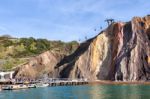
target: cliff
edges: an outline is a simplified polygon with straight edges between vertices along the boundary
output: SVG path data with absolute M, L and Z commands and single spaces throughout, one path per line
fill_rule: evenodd
M 31 37 L 29 38 L 14 38 L 8 35 L 2 35 L 4 36 L 0 36 L 0 71 L 7 71 L 17 67 L 19 67 L 17 66 L 25 63 L 33 57 L 38 55 L 44 52 L 49 51 L 66 55 L 69 55 L 75 51 L 78 47 L 79 46 L 78 42 L 74 41 L 70 42 L 54 41 L 50 41 L 45 39 L 36 39 Z
M 25 78 L 23 77 L 32 78 L 38 78 L 42 77 L 46 74 L 47 76 L 47 73 L 49 77 L 54 77 L 58 76 L 58 71 L 54 68 L 56 65 L 64 56 L 62 53 L 62 55 L 55 52 L 54 52 L 47 51 L 43 53 L 38 56 L 31 58 L 29 62 L 23 65 L 19 68 L 16 70 L 16 74 L 15 77 L 18 78 Z
M 132 81 L 140 81 L 138 80 L 146 81 L 150 79 L 150 16 L 147 16 L 143 18 L 138 17 L 134 17 L 130 22 L 125 22 L 127 23 L 122 22 L 112 23 L 107 29 L 103 30 L 100 34 L 93 38 L 88 40 L 80 45 L 76 51 L 72 54 L 68 56 L 66 56 L 61 59 L 55 60 L 53 65 L 51 65 L 50 60 L 47 64 L 48 68 L 43 69 L 50 73 L 46 73 L 48 74 L 52 74 L 52 76 L 56 70 L 57 72 L 57 76 L 56 74 L 52 77 L 69 78 L 87 78 L 93 80 L 99 79 L 100 80 L 111 80 Z M 23 66 L 21 70 L 19 72 L 20 74 L 24 73 L 21 71 L 25 71 L 27 75 L 29 71 L 23 68 L 26 68 L 30 65 L 26 64 L 28 65 Z M 49 59 L 53 62 L 53 59 L 44 57 L 42 61 Z M 36 65 L 35 66 L 39 66 L 39 63 Z M 41 69 L 38 71 L 41 72 Z

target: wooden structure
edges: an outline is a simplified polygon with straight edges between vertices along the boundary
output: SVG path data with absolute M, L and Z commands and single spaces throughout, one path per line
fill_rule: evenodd
M 39 79 L 30 81 L 29 82 L 28 84 L 23 81 L 17 81 L 16 79 L 16 82 L 14 84 L 2 85 L 2 90 L 16 90 L 30 88 L 46 87 L 59 86 L 74 86 L 88 84 L 89 82 L 85 79 L 77 79 L 73 80 L 69 79 L 47 79 L 46 81 L 44 80 Z M 41 84 L 39 87 L 39 83 Z

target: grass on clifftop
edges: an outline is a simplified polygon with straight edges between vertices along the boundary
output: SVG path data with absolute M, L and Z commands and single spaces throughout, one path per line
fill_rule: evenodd
M 18 65 L 23 63 L 27 61 L 26 58 L 29 58 L 40 54 L 46 51 L 52 51 L 57 52 L 61 54 L 68 55 L 72 53 L 76 50 L 79 45 L 78 42 L 74 41 L 65 43 L 66 42 L 58 41 L 51 41 L 44 39 L 35 39 L 31 37 L 29 38 L 19 38 L 21 39 L 16 38 L 4 37 L 0 37 L 0 69 L 7 70 L 9 70 Z

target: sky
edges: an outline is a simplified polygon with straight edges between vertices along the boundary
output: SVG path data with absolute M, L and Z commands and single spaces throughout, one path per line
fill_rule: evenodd
M 61 40 L 66 42 L 74 40 L 79 40 L 84 41 L 85 37 L 90 38 L 96 35 L 102 30 L 100 28 L 101 26 L 104 30 L 107 26 L 107 24 L 103 21 L 107 18 L 112 18 L 116 20 L 117 21 L 123 21 L 123 22 L 131 20 L 133 16 L 138 16 L 142 17 L 148 14 L 150 14 L 150 1 L 148 0 L 0 0 L 0 35 L 8 34 L 14 37 L 19 37 L 17 38 L 24 37 L 45 38 L 51 40 Z

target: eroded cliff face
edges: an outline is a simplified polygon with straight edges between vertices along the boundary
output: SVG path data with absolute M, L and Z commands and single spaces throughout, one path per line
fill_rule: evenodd
M 147 16 L 143 18 L 138 17 L 134 17 L 131 22 L 123 23 L 122 22 L 114 23 L 107 28 L 106 30 L 102 31 L 99 35 L 92 39 L 80 45 L 80 47 L 74 56 L 71 60 L 71 61 L 66 61 L 67 58 L 69 59 L 70 56 L 67 57 L 63 60 L 59 63 L 58 63 L 56 67 L 59 68 L 65 64 L 66 68 L 63 69 L 60 73 L 60 77 L 65 77 L 77 78 L 81 77 L 96 80 L 94 79 L 107 80 L 117 80 L 128 81 L 149 80 L 150 78 L 150 16 Z M 78 53 L 82 53 L 79 56 Z
M 34 61 L 28 62 L 30 63 L 24 66 L 25 68 L 20 69 L 18 74 L 16 75 L 22 74 L 26 72 L 25 74 L 31 76 L 31 72 L 35 75 L 39 74 L 41 71 L 46 70 L 48 74 L 55 75 L 51 77 L 70 78 L 86 78 L 92 80 L 112 80 L 133 81 L 137 81 L 141 80 L 145 81 L 150 80 L 150 16 L 147 16 L 143 18 L 138 17 L 134 17 L 130 22 L 124 23 L 120 22 L 111 24 L 108 28 L 100 33 L 100 34 L 93 38 L 88 40 L 80 45 L 78 49 L 72 54 L 63 58 L 56 59 L 56 57 L 50 57 L 54 55 L 47 56 L 43 56 L 43 58 L 36 58 L 35 62 Z M 43 69 L 42 69 L 44 65 L 48 67 Z M 50 61 L 46 61 L 47 59 L 52 60 Z M 37 70 L 38 65 L 40 69 Z M 38 63 L 42 60 L 42 63 Z M 37 63 L 33 65 L 32 63 L 33 63 Z
M 48 52 L 45 52 L 36 57 L 31 58 L 29 62 L 19 68 L 16 72 L 16 73 L 15 77 L 18 78 L 37 78 L 45 76 L 43 75 L 48 75 L 50 77 L 57 77 L 58 75 L 58 71 L 54 68 L 59 61 L 65 56 L 63 55 L 61 55 L 57 53 L 53 52 L 52 52 L 46 51 Z

